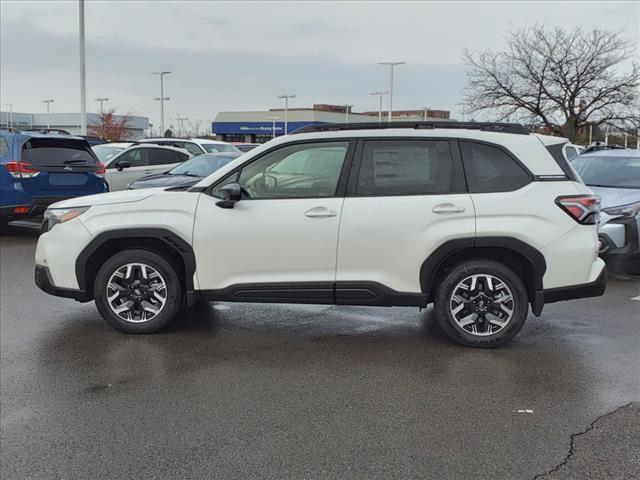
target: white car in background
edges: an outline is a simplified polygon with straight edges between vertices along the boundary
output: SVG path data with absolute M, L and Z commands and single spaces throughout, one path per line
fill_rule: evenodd
M 111 142 L 109 143 L 99 144 L 91 147 L 93 151 L 101 162 L 105 163 L 111 158 L 117 154 L 121 152 L 132 145 L 132 142 Z
M 137 144 L 118 153 L 105 161 L 105 179 L 111 191 L 125 190 L 130 183 L 142 177 L 165 172 L 172 169 L 193 156 L 187 150 L 170 146 L 151 144 Z
M 140 140 L 136 143 L 154 143 L 154 144 L 171 146 L 184 149 L 194 156 L 205 153 L 238 153 L 241 151 L 230 143 L 216 140 L 196 138 L 170 138 L 161 137 L 159 138 L 149 138 Z

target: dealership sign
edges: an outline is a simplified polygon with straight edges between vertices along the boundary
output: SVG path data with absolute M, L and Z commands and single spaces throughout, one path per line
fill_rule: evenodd
M 273 133 L 274 126 L 272 122 L 212 122 L 212 132 L 219 135 L 228 134 L 248 134 L 269 135 Z M 290 133 L 300 128 L 310 125 L 318 124 L 324 122 L 288 122 L 288 132 Z M 275 122 L 275 131 L 276 135 L 282 135 L 285 133 L 284 122 Z

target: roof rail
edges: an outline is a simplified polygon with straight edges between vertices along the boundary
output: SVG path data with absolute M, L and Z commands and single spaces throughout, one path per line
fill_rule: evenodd
M 23 131 L 30 132 L 35 132 L 44 134 L 51 133 L 56 133 L 60 135 L 72 135 L 67 131 L 62 129 L 48 128 L 31 128 L 33 129 L 28 129 Z
M 585 148 L 585 150 L 581 153 L 587 153 L 595 151 L 603 150 L 624 149 L 624 147 L 623 146 L 615 145 L 608 145 L 596 143 L 595 145 L 591 145 Z
M 391 122 L 342 123 L 332 123 L 312 125 L 302 127 L 292 132 L 294 134 L 318 132 L 338 131 L 382 129 L 466 129 L 505 133 L 528 135 L 530 133 L 523 125 L 515 123 L 473 122 L 438 121 L 436 122 L 422 122 L 395 121 Z

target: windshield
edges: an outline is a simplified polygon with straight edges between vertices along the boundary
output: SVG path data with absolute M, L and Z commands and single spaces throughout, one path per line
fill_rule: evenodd
M 172 175 L 185 175 L 190 176 L 205 177 L 228 163 L 236 157 L 234 156 L 223 156 L 203 154 L 193 158 L 185 162 L 171 170 L 168 173 Z
M 93 146 L 92 148 L 94 152 L 100 161 L 104 163 L 104 162 L 123 150 L 125 148 L 116 146 L 104 145 Z
M 204 143 L 200 145 L 209 153 L 233 152 L 234 153 L 240 152 L 240 150 L 234 146 L 229 144 L 214 144 Z
M 640 157 L 589 156 L 578 156 L 572 161 L 572 165 L 586 185 L 615 188 L 625 188 L 640 189 Z

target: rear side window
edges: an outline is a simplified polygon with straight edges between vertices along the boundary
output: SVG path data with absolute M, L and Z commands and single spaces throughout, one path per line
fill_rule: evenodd
M 80 140 L 75 140 L 52 138 L 32 138 L 24 143 L 22 150 L 22 160 L 40 166 L 57 166 L 70 165 L 79 166 L 96 164 L 96 159 L 87 142 Z
M 526 171 L 505 151 L 495 146 L 469 141 L 460 141 L 461 150 L 468 187 L 470 193 L 504 192 L 517 190 L 531 182 L 531 175 Z
M 568 162 L 563 153 L 563 149 L 564 143 L 558 143 L 551 145 L 547 145 L 546 148 L 549 153 L 554 159 L 565 175 L 572 181 L 580 182 L 581 181 Z
M 199 155 L 203 153 L 202 149 L 197 145 L 195 143 L 185 142 L 183 147 L 182 148 L 186 149 L 188 152 L 195 156 L 195 155 Z
M 161 165 L 178 163 L 182 161 L 178 155 L 187 157 L 186 155 L 179 152 L 173 150 L 156 148 L 152 148 L 148 150 L 149 161 L 149 165 Z
M 9 150 L 7 142 L 4 137 L 0 137 L 0 156 L 5 155 Z
M 140 167 L 148 165 L 147 158 L 147 149 L 143 148 L 136 148 L 123 153 L 123 154 L 114 161 L 110 163 L 108 168 L 117 168 L 117 164 L 122 161 L 125 162 L 130 162 L 131 167 Z
M 449 193 L 463 191 L 464 187 L 461 172 L 453 159 L 448 141 L 428 140 L 369 140 L 364 144 L 355 195 L 362 196 L 428 195 Z

